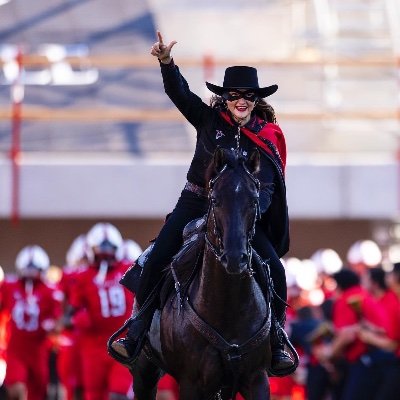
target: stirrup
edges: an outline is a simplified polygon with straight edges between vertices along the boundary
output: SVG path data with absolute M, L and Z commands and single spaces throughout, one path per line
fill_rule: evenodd
M 299 358 L 298 354 L 296 350 L 289 340 L 287 334 L 282 327 L 279 327 L 277 334 L 281 339 L 283 343 L 287 345 L 289 351 L 288 353 L 293 362 L 293 366 L 277 371 L 271 368 L 271 367 L 267 369 L 268 375 L 274 377 L 281 377 L 289 375 L 295 372 L 299 364 Z
M 123 356 L 119 353 L 113 349 L 112 345 L 123 332 L 128 329 L 134 319 L 130 318 L 124 323 L 124 325 L 120 328 L 108 339 L 107 344 L 107 350 L 109 355 L 113 358 L 120 363 L 129 367 L 133 367 L 140 353 L 140 350 L 135 352 L 134 356 L 127 357 Z M 144 334 L 142 338 L 139 338 L 137 348 L 141 349 L 146 335 Z
M 135 316 L 133 316 L 126 320 L 124 324 L 108 339 L 107 344 L 107 350 L 109 355 L 122 364 L 132 367 L 136 361 L 140 354 L 147 336 L 147 329 L 138 337 L 135 352 L 132 356 L 128 357 L 123 356 L 117 352 L 112 348 L 112 344 L 120 337 L 123 332 L 128 330 L 134 321 L 141 318 L 150 308 L 151 313 L 151 317 L 149 321 L 149 326 L 151 323 L 154 311 L 152 311 L 152 307 L 154 307 L 154 300 L 158 293 L 158 287 L 162 280 L 160 280 L 150 294 L 144 303 Z

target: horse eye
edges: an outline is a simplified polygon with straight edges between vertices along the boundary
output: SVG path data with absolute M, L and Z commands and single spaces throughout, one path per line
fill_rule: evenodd
M 213 205 L 213 206 L 218 207 L 220 206 L 220 200 L 219 202 L 216 198 L 212 197 L 211 200 L 211 201 Z

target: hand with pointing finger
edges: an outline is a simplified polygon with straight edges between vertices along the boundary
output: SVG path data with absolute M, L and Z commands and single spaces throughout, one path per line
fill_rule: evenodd
M 167 64 L 171 63 L 171 55 L 170 55 L 172 47 L 178 42 L 174 41 L 170 41 L 169 45 L 164 45 L 161 33 L 157 30 L 158 42 L 154 43 L 151 49 L 151 54 L 159 59 L 162 63 Z

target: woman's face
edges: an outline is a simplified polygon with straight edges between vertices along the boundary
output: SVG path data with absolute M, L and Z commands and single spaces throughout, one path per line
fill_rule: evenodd
M 254 109 L 257 98 L 254 92 L 249 90 L 244 90 L 239 89 L 230 91 L 224 95 L 228 109 L 231 113 L 236 121 L 242 126 L 250 120 L 251 113 Z

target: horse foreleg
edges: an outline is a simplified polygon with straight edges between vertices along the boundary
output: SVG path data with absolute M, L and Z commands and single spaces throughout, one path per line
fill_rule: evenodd
M 181 383 L 180 382 L 179 393 L 179 400 L 203 400 L 203 399 L 200 394 L 194 388 Z
M 131 371 L 133 378 L 133 382 L 134 400 L 155 400 L 157 391 L 157 384 L 160 378 L 161 374 L 161 370 L 147 359 L 142 353 L 136 363 L 134 367 Z
M 180 380 L 179 385 L 179 400 L 209 400 L 214 397 L 212 397 L 213 393 L 208 391 L 205 391 L 204 388 L 200 387 L 192 382 L 188 382 L 184 380 Z
M 244 398 L 246 400 L 270 400 L 270 389 L 269 380 L 266 372 L 260 370 L 260 372 L 252 376 L 248 381 L 243 383 L 240 388 L 240 393 Z

